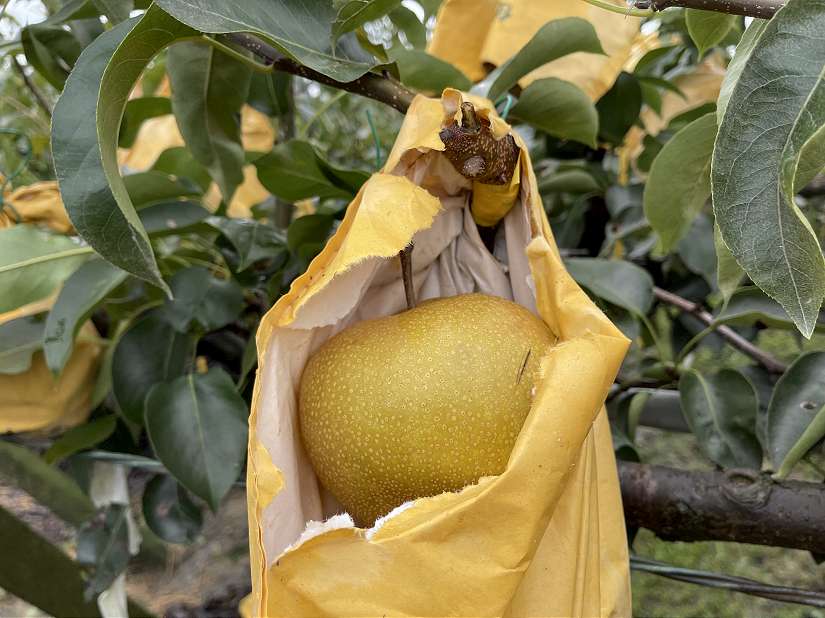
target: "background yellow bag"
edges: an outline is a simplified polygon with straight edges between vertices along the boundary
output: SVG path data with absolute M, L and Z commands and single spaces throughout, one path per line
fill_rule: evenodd
M 630 614 L 627 546 L 610 432 L 602 404 L 629 343 L 585 295 L 564 269 L 540 200 L 529 156 L 520 138 L 520 191 L 514 207 L 502 215 L 503 236 L 495 260 L 484 246 L 467 207 L 472 184 L 457 173 L 442 154 L 438 130 L 456 117 L 463 95 L 448 89 L 441 99 L 415 98 L 382 173 L 374 174 L 352 202 L 336 234 L 291 289 L 264 318 L 258 333 L 259 366 L 250 420 L 248 492 L 253 594 L 245 608 L 254 616 L 625 616 Z M 404 504 L 369 530 L 356 529 L 331 496 L 320 487 L 299 440 L 296 397 L 305 360 L 327 339 L 356 321 L 399 312 L 406 306 L 396 254 L 414 239 L 414 282 L 420 299 L 475 291 L 507 297 L 538 313 L 559 339 L 542 361 L 543 377 L 505 471 L 461 490 Z M 484 101 L 474 100 L 481 115 L 489 115 L 498 136 L 509 130 Z

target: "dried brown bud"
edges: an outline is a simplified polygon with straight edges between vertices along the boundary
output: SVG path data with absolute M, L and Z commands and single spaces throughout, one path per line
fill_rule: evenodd
M 466 102 L 461 105 L 462 117 L 460 122 L 455 122 L 441 130 L 439 136 L 446 146 L 445 154 L 456 170 L 466 178 L 486 184 L 507 184 L 512 177 L 519 154 L 519 150 L 513 137 L 509 134 L 498 140 L 494 138 L 488 120 L 477 115 L 472 103 Z

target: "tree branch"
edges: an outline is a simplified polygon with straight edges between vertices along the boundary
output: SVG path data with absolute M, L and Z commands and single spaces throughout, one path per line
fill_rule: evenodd
M 367 73 L 352 82 L 340 82 L 314 70 L 308 68 L 281 54 L 278 50 L 254 36 L 243 33 L 233 33 L 225 36 L 227 40 L 254 53 L 264 59 L 273 66 L 274 70 L 288 73 L 339 89 L 354 93 L 389 105 L 402 113 L 406 112 L 413 98 L 415 93 L 404 86 L 387 74 L 381 75 L 374 73 Z
M 25 70 L 14 55 L 15 54 L 11 54 L 11 60 L 14 67 L 21 77 L 24 83 L 31 93 L 37 103 L 49 118 L 51 118 L 52 112 L 51 106 L 44 96 L 36 86 L 29 76 L 25 72 Z
M 825 553 L 825 485 L 818 483 L 791 481 L 778 482 L 751 470 L 734 470 L 702 472 L 621 461 L 618 466 L 626 521 L 629 525 L 649 529 L 662 539 L 672 541 L 728 541 L 782 547 Z
M 636 8 L 651 8 L 655 11 L 660 11 L 670 8 L 677 7 L 695 9 L 733 14 L 765 19 L 769 19 L 785 4 L 785 0 L 642 0 L 636 2 Z
M 780 374 L 784 373 L 787 368 L 785 364 L 744 338 L 727 325 L 720 325 L 715 328 L 715 332 L 733 346 L 758 362 L 771 373 Z M 657 299 L 693 315 L 708 326 L 715 325 L 715 320 L 713 315 L 706 311 L 699 305 L 684 298 L 658 287 L 654 287 L 654 294 Z

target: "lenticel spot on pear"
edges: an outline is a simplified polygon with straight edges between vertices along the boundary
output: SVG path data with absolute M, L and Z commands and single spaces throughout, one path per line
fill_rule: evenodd
M 371 526 L 375 519 L 408 500 L 459 490 L 484 476 L 502 473 L 531 404 L 535 380 L 541 358 L 555 339 L 545 324 L 526 308 L 501 298 L 474 293 L 426 301 L 414 308 L 395 315 L 357 323 L 331 338 L 309 359 L 302 376 L 299 399 L 300 427 L 304 444 L 320 482 L 339 500 L 358 525 Z

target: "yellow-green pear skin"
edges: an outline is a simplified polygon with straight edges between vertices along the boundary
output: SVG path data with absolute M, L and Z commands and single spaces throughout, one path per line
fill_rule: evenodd
M 530 409 L 540 360 L 555 339 L 548 327 L 526 308 L 501 298 L 475 293 L 425 301 L 415 308 L 389 317 L 359 322 L 329 339 L 308 361 L 301 380 L 299 402 L 300 425 L 305 448 L 321 483 L 336 497 L 358 525 L 367 526 L 407 500 L 458 490 L 485 476 L 503 472 L 517 436 Z

